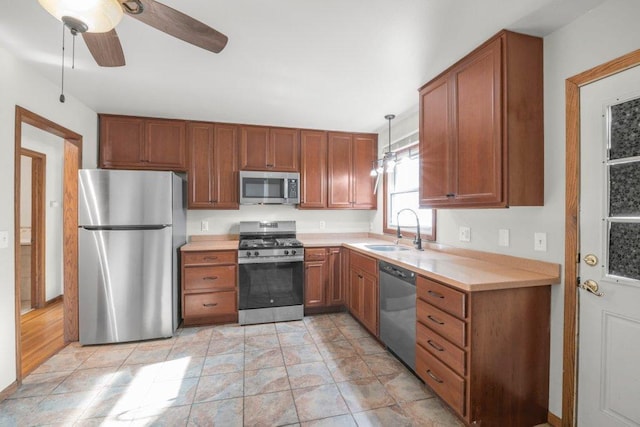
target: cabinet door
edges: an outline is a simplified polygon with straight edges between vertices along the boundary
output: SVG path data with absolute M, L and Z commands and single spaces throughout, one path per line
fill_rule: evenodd
M 297 129 L 271 128 L 270 133 L 269 155 L 267 164 L 267 168 L 274 170 L 295 172 L 299 172 L 299 148 L 300 142 L 299 137 L 299 133 Z
M 501 105 L 502 92 L 501 87 L 501 39 L 497 39 L 470 57 L 453 70 L 453 75 L 455 88 L 454 135 L 456 150 L 455 154 L 457 169 L 457 187 L 455 191 L 455 202 L 463 204 L 488 204 L 495 205 L 502 200 L 502 179 L 503 169 Z
M 207 123 L 189 123 L 187 127 L 187 136 L 189 151 L 188 188 L 188 208 L 213 208 L 211 178 L 213 174 L 213 156 L 214 125 Z
M 144 144 L 144 120 L 139 118 L 112 116 L 100 116 L 100 168 L 139 168 L 143 166 Z
M 362 314 L 361 321 L 373 335 L 378 336 L 378 286 L 376 277 L 365 273 L 362 276 Z
M 237 134 L 238 133 L 237 126 L 232 125 L 216 124 L 215 129 L 213 148 L 212 195 L 215 209 L 239 209 L 238 145 Z
M 352 153 L 352 134 L 342 133 L 329 133 L 328 140 L 328 208 L 352 208 L 352 176 L 351 178 L 353 164 Z
M 344 292 L 342 267 L 341 258 L 341 248 L 336 247 L 334 248 L 329 248 L 328 251 L 329 256 L 327 264 L 327 276 L 328 282 L 327 291 L 326 304 L 331 306 L 340 305 L 344 305 L 345 299 Z
M 448 74 L 432 82 L 420 91 L 420 144 L 419 148 L 420 164 L 420 205 L 427 207 L 447 203 L 449 198 L 454 198 L 454 189 L 453 150 L 451 136 L 451 127 L 449 97 L 449 76 Z
M 186 125 L 184 121 L 166 120 L 145 120 L 145 161 L 148 167 L 154 169 L 172 170 L 181 171 L 186 170 Z
M 327 136 L 325 132 L 317 131 L 301 131 L 301 202 L 298 208 L 327 208 Z
M 269 148 L 270 140 L 268 127 L 248 126 L 241 126 L 240 163 L 240 169 L 245 170 L 271 170 L 273 166 L 269 161 Z
M 352 184 L 353 188 L 352 207 L 356 209 L 375 209 L 377 205 L 377 197 L 373 190 L 375 182 L 375 178 L 371 177 L 372 162 L 376 159 L 377 151 L 377 138 L 372 135 L 359 135 L 357 134 L 353 136 L 353 158 Z
M 313 261 L 311 262 L 305 262 L 305 287 L 304 304 L 306 308 L 315 307 L 322 307 L 326 305 L 325 294 L 325 289 L 327 280 L 326 273 L 326 261 Z

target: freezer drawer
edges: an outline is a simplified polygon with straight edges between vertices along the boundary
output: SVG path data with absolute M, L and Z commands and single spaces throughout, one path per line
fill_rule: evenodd
M 174 291 L 172 287 L 172 227 L 149 230 L 90 230 L 79 229 L 79 328 L 81 344 L 91 344 L 132 341 L 172 336 L 176 326 L 172 317 Z

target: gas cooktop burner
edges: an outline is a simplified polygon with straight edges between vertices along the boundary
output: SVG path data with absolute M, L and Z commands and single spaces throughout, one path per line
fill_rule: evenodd
M 249 239 L 241 240 L 239 245 L 240 249 L 257 248 L 266 248 L 289 247 L 302 247 L 302 243 L 294 238 L 272 239 L 264 238 L 266 239 Z

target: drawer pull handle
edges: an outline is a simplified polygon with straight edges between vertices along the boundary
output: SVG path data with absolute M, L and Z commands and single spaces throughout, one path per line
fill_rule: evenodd
M 445 323 L 434 317 L 430 315 L 428 315 L 427 318 L 433 322 L 440 325 L 444 325 Z
M 217 259 L 219 257 L 215 256 L 207 256 L 203 258 L 204 260 L 208 261 L 212 261 Z M 211 201 L 214 202 L 216 201 Z
M 206 307 L 214 307 L 218 305 L 218 303 L 203 303 L 203 306 Z
M 218 278 L 218 276 L 206 276 L 208 277 L 204 277 L 203 280 L 211 281 L 213 280 L 217 280 Z
M 427 374 L 435 381 L 440 384 L 444 382 L 444 381 L 439 378 L 434 374 L 433 374 L 431 370 L 427 370 Z
M 428 293 L 430 296 L 441 299 L 444 299 L 444 296 L 441 294 L 437 292 L 430 290 L 429 289 Z
M 430 346 L 436 350 L 441 352 L 444 351 L 444 348 L 439 346 L 439 345 L 435 343 L 432 340 L 428 340 L 427 342 Z

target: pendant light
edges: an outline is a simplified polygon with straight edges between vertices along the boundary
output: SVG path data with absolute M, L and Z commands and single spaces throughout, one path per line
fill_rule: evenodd
M 388 151 L 384 153 L 383 157 L 379 159 L 373 161 L 372 168 L 370 175 L 373 177 L 377 176 L 385 172 L 390 173 L 394 171 L 397 160 L 397 154 L 391 151 L 391 122 L 396 116 L 392 114 L 389 114 L 384 117 L 388 122 Z

